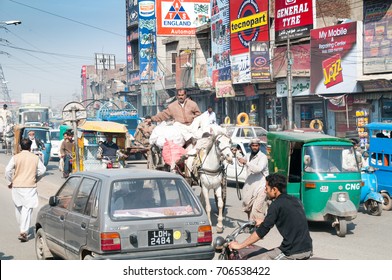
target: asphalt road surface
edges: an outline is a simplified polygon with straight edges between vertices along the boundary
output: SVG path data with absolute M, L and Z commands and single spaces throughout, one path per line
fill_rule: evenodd
M 309 223 L 311 236 L 313 240 L 314 252 L 314 257 L 319 259 L 348 260 L 392 260 L 392 244 L 388 237 L 392 231 L 392 211 L 383 212 L 381 216 L 371 216 L 363 212 L 361 206 L 356 219 L 348 223 L 348 234 L 343 238 L 336 236 L 335 230 L 327 223 Z M 0 215 L 0 236 L 0 260 L 35 260 L 34 245 L 34 235 L 27 243 L 22 243 L 17 239 L 18 233 L 18 227 L 15 218 L 14 209 L 10 191 L 6 186 L 4 178 L 4 168 L 10 158 L 0 150 L 0 202 L 2 206 L 2 215 Z M 222 237 L 233 231 L 237 224 L 246 221 L 246 216 L 241 210 L 241 202 L 237 196 L 235 185 L 231 184 L 228 189 L 227 206 L 223 223 L 225 228 Z M 38 190 L 40 197 L 40 207 L 47 202 L 48 197 L 54 194 L 64 181 L 57 169 L 58 162 L 52 160 L 48 166 L 47 174 L 38 184 Z M 268 249 L 278 246 L 282 238 L 274 227 L 265 238 L 257 243 Z M 212 192 L 210 198 L 213 209 L 212 220 L 214 226 L 216 223 L 216 210 Z M 128 168 L 146 168 L 145 164 L 133 163 L 127 165 Z M 192 186 L 195 192 L 200 193 L 199 186 Z M 239 240 L 246 238 L 246 234 L 239 236 Z M 214 237 L 218 236 L 214 231 Z M 34 215 L 33 222 L 36 220 Z M 38 212 L 37 208 L 34 213 Z

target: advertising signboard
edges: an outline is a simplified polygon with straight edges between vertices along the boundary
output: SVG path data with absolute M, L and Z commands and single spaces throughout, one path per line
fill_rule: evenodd
M 220 81 L 216 83 L 216 97 L 219 98 L 229 97 L 233 97 L 235 96 L 235 92 L 232 85 L 231 81 Z
M 230 19 L 231 55 L 236 55 L 245 53 L 249 53 L 249 43 L 252 41 L 269 41 L 268 16 L 268 0 L 230 0 Z
M 275 0 L 275 38 L 277 42 L 284 41 L 288 39 L 288 38 L 293 39 L 307 37 L 310 35 L 310 30 L 314 28 L 313 24 L 314 20 L 315 3 L 314 0 Z
M 358 74 L 358 67 L 360 60 L 358 56 L 359 52 L 357 42 L 357 22 L 352 22 L 341 24 L 324 28 L 311 30 L 311 83 L 310 92 L 319 94 L 334 93 L 350 93 L 359 91 L 357 80 Z
M 291 87 L 292 85 L 292 95 L 293 97 L 298 96 L 304 96 L 309 95 L 310 82 L 310 78 L 294 78 L 293 77 Z M 288 95 L 288 90 L 287 79 L 277 79 L 276 86 L 276 93 L 278 98 L 285 97 L 289 96 Z
M 212 58 L 213 86 L 218 81 L 231 81 L 230 53 L 230 23 L 229 4 L 229 0 L 211 0 L 211 38 Z
M 293 62 L 291 71 L 293 77 L 310 77 L 310 44 L 301 44 L 299 45 L 294 45 L 290 46 L 291 53 Z M 287 77 L 287 46 L 279 47 L 274 49 L 274 57 L 272 62 L 273 68 L 272 72 L 274 78 L 278 78 Z
M 150 82 L 154 80 L 157 69 L 156 48 L 156 29 L 155 6 L 155 2 L 148 0 L 139 0 L 139 52 L 140 74 L 140 82 Z
M 255 41 L 269 41 L 268 18 L 268 1 L 264 0 L 230 0 L 230 36 L 231 73 L 233 84 L 246 83 L 251 82 L 250 67 L 250 57 L 249 52 L 250 42 Z
M 141 88 L 140 86 L 142 101 L 141 99 L 142 106 L 156 106 L 156 92 L 153 84 L 152 83 L 150 84 L 141 84 Z
M 269 46 L 269 42 L 265 42 L 251 41 L 250 44 L 250 59 L 251 79 L 252 83 L 265 82 L 271 82 L 270 63 Z
M 156 0 L 157 8 L 157 34 L 165 36 L 184 36 L 195 35 L 196 28 L 210 21 L 210 0 Z
M 392 0 L 364 0 L 364 18 L 363 63 L 363 70 L 364 74 L 385 73 L 392 72 L 392 4 Z

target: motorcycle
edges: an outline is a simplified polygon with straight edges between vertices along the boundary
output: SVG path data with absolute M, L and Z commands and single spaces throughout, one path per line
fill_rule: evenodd
M 375 216 L 379 216 L 382 214 L 383 204 L 384 201 L 382 195 L 377 191 L 378 187 L 377 182 L 377 178 L 375 174 L 375 170 L 372 166 L 368 166 L 361 169 L 361 177 L 364 184 L 361 190 L 360 202 L 364 207 L 368 214 Z
M 251 253 L 262 250 L 263 248 L 259 246 L 255 245 L 251 245 L 246 248 L 238 250 L 231 250 L 229 247 L 229 243 L 235 240 L 237 236 L 241 234 L 246 233 L 252 234 L 255 230 L 256 226 L 255 225 L 255 221 L 249 221 L 241 225 L 242 224 L 238 224 L 238 227 L 230 234 L 225 238 L 221 236 L 216 237 L 214 241 L 213 245 L 216 251 L 220 251 L 219 260 L 245 260 L 249 258 Z M 268 250 L 263 249 L 266 251 Z

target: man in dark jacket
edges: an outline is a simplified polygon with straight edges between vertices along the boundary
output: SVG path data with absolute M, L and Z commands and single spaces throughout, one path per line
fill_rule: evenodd
M 255 256 L 250 259 L 260 259 L 267 260 L 288 259 L 292 260 L 297 259 L 309 259 L 312 255 L 312 240 L 310 236 L 307 221 L 302 203 L 296 198 L 287 194 L 286 187 L 286 179 L 283 175 L 277 174 L 271 174 L 266 177 L 267 182 L 265 191 L 269 199 L 273 200 L 268 209 L 267 215 L 262 222 L 256 220 L 257 229 L 244 242 L 240 243 L 234 241 L 229 244 L 230 249 L 242 249 L 256 242 L 266 236 L 272 227 L 276 226 L 283 239 L 281 245 L 264 253 Z

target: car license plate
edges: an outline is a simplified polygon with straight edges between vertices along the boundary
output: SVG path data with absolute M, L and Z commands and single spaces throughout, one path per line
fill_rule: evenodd
M 148 246 L 153 246 L 162 245 L 173 244 L 173 230 L 157 230 L 155 231 L 148 231 Z

